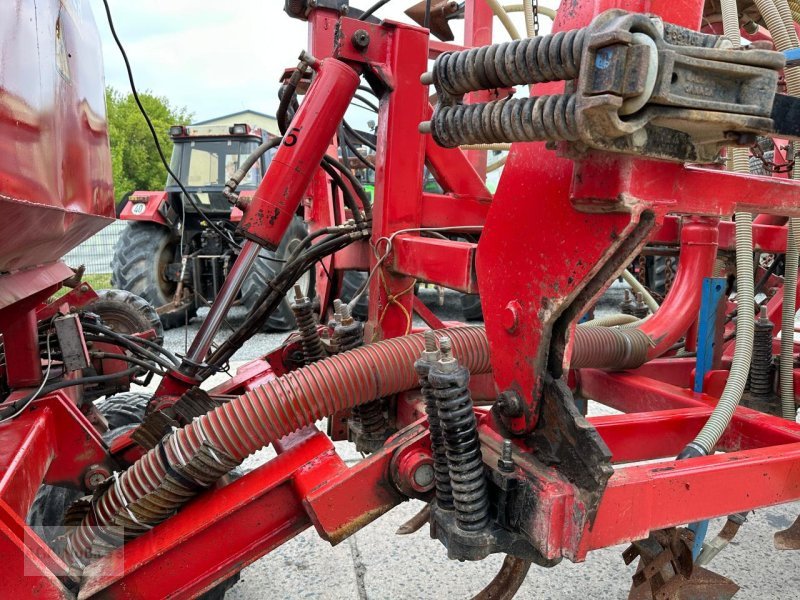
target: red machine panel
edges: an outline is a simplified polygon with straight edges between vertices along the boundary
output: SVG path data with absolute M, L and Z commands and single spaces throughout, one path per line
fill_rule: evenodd
M 45 0 L 34 3 L 21 0 L 0 2 L 0 213 L 0 273 L 53 261 L 103 227 L 114 217 L 113 188 L 104 99 L 104 82 L 99 37 L 88 3 L 81 0 Z

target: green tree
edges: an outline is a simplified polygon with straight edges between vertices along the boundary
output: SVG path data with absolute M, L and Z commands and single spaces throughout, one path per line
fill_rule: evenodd
M 166 183 L 166 172 L 160 160 L 150 132 L 144 119 L 141 114 L 131 93 L 124 94 L 111 87 L 106 87 L 106 101 L 114 183 L 117 203 L 126 193 L 137 190 L 161 190 Z M 192 116 L 186 109 L 173 107 L 166 98 L 143 92 L 138 95 L 155 129 L 166 158 L 170 159 L 172 144 L 168 132 L 170 125 L 189 123 Z

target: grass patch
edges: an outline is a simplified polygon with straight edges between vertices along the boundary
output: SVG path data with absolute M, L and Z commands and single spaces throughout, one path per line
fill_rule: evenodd
M 111 273 L 104 273 L 102 274 L 84 274 L 82 281 L 89 284 L 94 290 L 107 289 L 111 288 Z M 66 294 L 70 288 L 62 287 L 49 299 L 52 301 Z

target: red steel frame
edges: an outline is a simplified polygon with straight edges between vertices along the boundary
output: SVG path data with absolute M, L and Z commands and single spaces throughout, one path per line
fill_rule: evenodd
M 426 90 L 418 81 L 429 57 L 448 48 L 447 44 L 430 44 L 425 30 L 392 22 L 375 25 L 353 21 L 323 8 L 310 13 L 310 52 L 367 65 L 390 89 L 381 100 L 372 243 L 378 245 L 401 229 L 487 225 L 478 245 L 422 237 L 413 231 L 394 237 L 391 254 L 370 286 L 369 340 L 402 335 L 411 330 L 410 315 L 416 309 L 429 322 L 439 324 L 407 291 L 417 278 L 469 292 L 481 291 L 492 355 L 494 388 L 488 378 L 475 378 L 475 396 L 515 389 L 529 406 L 525 416 L 505 424 L 521 433 L 534 427 L 538 382 L 552 322 L 647 209 L 655 212 L 658 229 L 650 238 L 667 244 L 678 239 L 678 221 L 667 213 L 687 213 L 718 217 L 739 210 L 800 216 L 800 187 L 790 180 L 761 178 L 625 157 L 596 155 L 574 163 L 536 144 L 515 144 L 494 198 L 481 181 L 482 156 L 440 148 L 416 129 L 431 114 Z M 701 428 L 717 397 L 688 390 L 692 362 L 662 357 L 635 372 L 611 373 L 587 369 L 574 373 L 581 394 L 630 414 L 590 419 L 611 450 L 616 467 L 591 528 L 574 528 L 574 489 L 554 472 L 545 473 L 518 451 L 518 465 L 540 487 L 540 504 L 524 528 L 546 556 L 583 560 L 589 550 L 645 537 L 648 531 L 800 498 L 800 426 L 740 407 L 720 444 L 723 454 L 677 462 L 672 459 Z M 398 397 L 396 419 L 401 431 L 379 451 L 354 467 L 346 467 L 327 437 L 311 426 L 274 444 L 279 456 L 233 483 L 202 495 L 171 519 L 87 568 L 82 597 L 189 598 L 210 588 L 311 525 L 330 543 L 337 543 L 402 501 L 407 458 L 429 454 L 426 428 L 418 397 L 412 393 Z M 55 577 L 65 566 L 27 527 L 22 519 L 40 482 L 79 481 L 87 466 L 109 460 L 95 431 L 64 394 L 49 394 L 36 403 L 42 409 L 0 426 L 0 554 L 7 576 L 3 591 L 11 597 L 70 597 L 70 591 Z M 698 29 L 703 4 L 697 0 L 624 1 L 624 9 L 654 12 L 672 22 Z M 281 349 L 242 368 L 236 377 L 212 392 L 235 395 L 281 373 Z M 338 211 L 325 178 L 320 172 L 310 186 L 306 214 L 313 227 L 330 223 Z M 586 25 L 594 15 L 619 2 L 580 0 L 557 16 L 555 31 Z M 491 42 L 490 16 L 482 1 L 467 1 L 467 44 Z M 494 464 L 502 435 L 491 414 L 479 408 L 481 439 L 487 464 Z M 377 259 L 366 245 L 333 256 L 327 268 L 375 268 Z M 755 226 L 755 237 L 764 250 L 784 250 L 785 228 L 768 222 Z M 422 193 L 421 185 L 424 162 L 444 188 L 445 194 Z M 356 28 L 368 29 L 372 43 L 361 53 L 346 43 Z M 587 207 L 617 208 L 621 199 L 629 206 L 627 212 L 587 212 Z M 730 226 L 719 225 L 720 245 L 730 245 Z M 47 295 L 55 276 L 29 294 Z M 657 465 L 624 465 L 654 458 L 670 459 Z M 113 449 L 119 457 L 130 451 L 123 439 Z M 341 26 L 342 47 L 333 45 L 337 24 Z M 32 373 L 31 365 L 20 360 L 19 372 Z M 333 291 L 322 285 L 323 303 Z

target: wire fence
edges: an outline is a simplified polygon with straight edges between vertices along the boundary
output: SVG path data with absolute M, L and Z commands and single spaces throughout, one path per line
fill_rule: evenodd
M 92 276 L 94 287 L 110 287 L 111 263 L 116 243 L 128 223 L 117 220 L 66 254 L 64 260 L 69 266 L 76 267 L 84 265 L 86 269 L 85 274 Z

